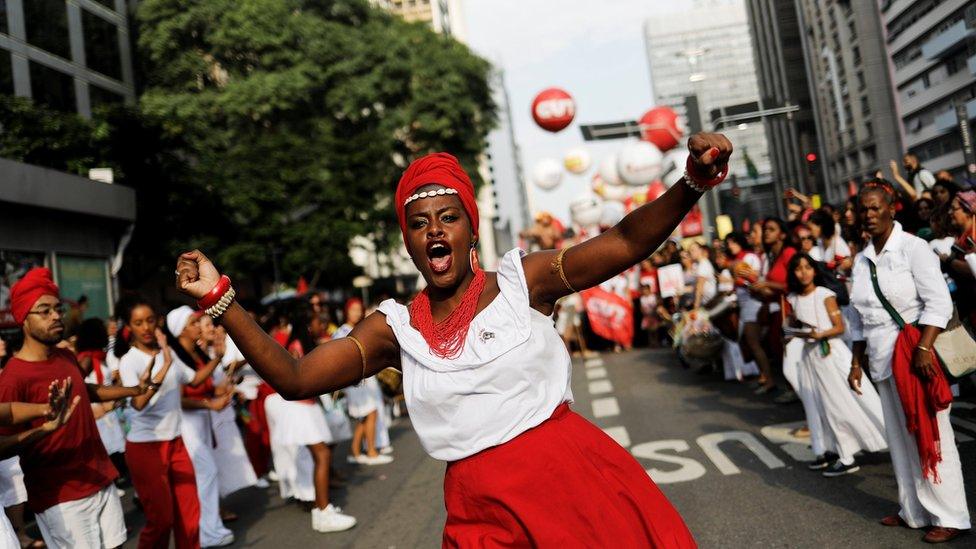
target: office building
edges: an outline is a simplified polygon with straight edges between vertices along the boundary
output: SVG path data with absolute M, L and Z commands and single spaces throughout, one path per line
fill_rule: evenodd
M 761 109 L 778 113 L 762 118 L 767 134 L 772 172 L 779 191 L 791 186 L 805 193 L 823 192 L 822 171 L 818 170 L 817 160 L 809 161 L 807 156 L 819 154 L 810 88 L 801 41 L 801 32 L 795 0 L 747 0 L 750 31 L 754 50 Z
M 900 127 L 885 45 L 885 34 L 881 24 L 877 2 L 872 0 L 856 2 L 841 0 L 797 0 L 805 59 L 814 103 L 814 112 L 820 144 L 819 166 L 824 172 L 827 200 L 836 203 L 847 198 L 848 181 L 868 177 L 884 167 L 886 176 L 889 160 L 900 158 L 902 150 Z
M 113 283 L 124 236 L 135 221 L 135 192 L 131 189 L 0 157 L 0 329 L 11 329 L 12 318 L 9 314 L 9 288 L 30 266 L 45 265 L 51 267 L 65 299 L 74 300 L 85 294 L 89 300 L 88 316 L 108 317 L 116 294 Z M 31 98 L 35 103 L 54 109 L 87 117 L 102 104 L 134 103 L 135 96 L 126 0 L 6 0 L 0 3 L 0 94 Z
M 711 197 L 710 214 L 729 213 L 736 222 L 776 213 L 780 203 L 773 195 L 770 158 L 766 130 L 759 120 L 738 122 L 725 126 L 719 119 L 732 112 L 758 110 L 760 95 L 746 9 L 744 0 L 698 0 L 690 10 L 668 13 L 649 18 L 643 24 L 655 104 L 669 106 L 692 121 L 696 113 L 685 112 L 689 97 L 697 97 L 699 114 L 705 130 L 717 130 L 727 134 L 733 142 L 737 152 L 732 159 L 730 176 L 718 195 Z M 742 190 L 738 198 L 729 192 L 733 179 Z
M 899 114 L 902 123 L 905 149 L 918 155 L 925 167 L 931 170 L 948 170 L 958 177 L 964 176 L 966 162 L 962 150 L 962 140 L 958 127 L 956 106 L 965 106 L 969 120 L 976 118 L 976 4 L 970 0 L 885 0 L 879 3 L 885 32 L 887 49 L 890 56 Z
M 466 41 L 466 27 L 461 8 L 461 0 L 371 0 L 373 4 L 398 15 L 407 21 L 413 22 L 417 21 L 429 23 L 435 32 L 451 36 L 462 42 Z

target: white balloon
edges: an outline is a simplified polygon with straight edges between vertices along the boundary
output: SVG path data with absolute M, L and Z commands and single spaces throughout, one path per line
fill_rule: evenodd
M 582 227 L 587 227 L 597 225 L 600 221 L 603 210 L 603 202 L 598 196 L 587 194 L 578 197 L 571 202 L 569 206 L 572 222 Z
M 662 173 L 660 177 L 665 186 L 669 188 L 678 182 L 683 176 L 689 154 L 687 150 L 679 147 L 672 150 L 665 154 L 662 164 Z
M 602 160 L 598 168 L 598 174 L 606 185 L 621 185 L 622 183 L 618 170 L 618 157 L 615 153 Z
M 638 186 L 648 185 L 661 175 L 663 155 L 655 145 L 645 141 L 634 141 L 623 148 L 618 155 L 617 167 L 620 178 L 625 182 L 631 185 Z
M 580 174 L 584 173 L 590 168 L 591 162 L 591 158 L 589 152 L 583 148 L 576 148 L 567 152 L 564 158 L 564 165 L 567 170 L 574 174 Z
M 543 189 L 552 189 L 559 185 L 562 179 L 563 173 L 562 166 L 557 160 L 550 158 L 546 158 L 541 160 L 535 165 L 532 178 L 534 183 L 539 187 Z
M 605 227 L 614 226 L 622 220 L 626 212 L 625 207 L 621 202 L 613 201 L 608 201 L 603 203 L 603 208 L 600 219 L 600 225 Z
M 599 193 L 603 198 L 604 200 L 611 201 L 623 202 L 631 195 L 632 189 L 626 185 L 621 184 L 611 185 L 604 183 L 599 187 Z

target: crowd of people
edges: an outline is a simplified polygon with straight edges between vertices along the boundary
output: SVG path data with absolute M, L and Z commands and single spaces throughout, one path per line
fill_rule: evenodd
M 753 383 L 755 395 L 782 403 L 802 402 L 807 424 L 795 434 L 809 440 L 816 458 L 809 467 L 831 478 L 858 471 L 857 453 L 889 450 L 899 488 L 900 512 L 881 521 L 888 526 L 932 527 L 925 540 L 935 542 L 951 539 L 970 527 L 960 463 L 948 414 L 953 398 L 973 394 L 973 367 L 974 286 L 976 269 L 976 190 L 954 182 L 946 172 L 934 176 L 920 168 L 915 157 L 907 155 L 903 164 L 910 173 L 892 183 L 878 176 L 861 181 L 844 205 L 814 207 L 810 198 L 791 190 L 784 197 L 788 219 L 769 217 L 708 243 L 669 241 L 642 266 L 640 306 L 650 345 L 674 344 L 683 363 L 707 374 L 720 364 L 725 379 Z M 652 275 L 670 265 L 680 265 L 684 284 L 675 294 L 664 297 Z M 948 327 L 954 328 L 952 339 L 938 337 Z
M 10 290 L 13 315 L 27 326 L 23 338 L 0 339 L 0 401 L 15 406 L 9 414 L 0 406 L 0 458 L 0 499 L 7 516 L 0 515 L 0 547 L 119 547 L 127 534 L 121 500 L 128 488 L 146 520 L 139 534 L 139 547 L 168 547 L 172 538 L 177 547 L 219 547 L 234 543 L 235 535 L 226 525 L 238 517 L 221 503 L 228 495 L 249 487 L 265 488 L 277 481 L 282 499 L 294 501 L 312 513 L 312 528 L 322 533 L 351 529 L 357 522 L 332 502 L 329 490 L 347 486 L 332 459 L 338 444 L 351 444 L 347 458 L 353 465 L 374 466 L 393 462 L 389 432 L 398 386 L 397 375 L 368 378 L 360 385 L 306 400 L 285 400 L 251 370 L 234 341 L 203 312 L 184 305 L 166 312 L 144 299 L 130 295 L 115 306 L 115 319 L 80 318 L 79 307 L 64 304 L 47 268 L 29 270 Z M 294 357 L 300 357 L 325 341 L 346 336 L 367 312 L 362 301 L 352 298 L 339 311 L 332 310 L 319 293 L 311 292 L 270 308 L 262 320 L 272 337 Z M 25 526 L 29 509 L 44 539 L 31 539 Z M 71 384 L 80 389 L 79 410 L 70 407 Z M 58 449 L 74 448 L 69 457 Z M 65 380 L 51 386 L 49 379 Z

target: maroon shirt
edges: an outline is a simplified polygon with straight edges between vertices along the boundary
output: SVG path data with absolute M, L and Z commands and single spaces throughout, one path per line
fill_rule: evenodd
M 28 494 L 28 504 L 33 512 L 38 513 L 61 503 L 82 499 L 96 493 L 111 483 L 118 475 L 105 449 L 98 432 L 84 380 L 75 357 L 69 350 L 55 349 L 46 361 L 30 362 L 15 357 L 10 359 L 0 375 L 0 402 L 47 403 L 50 382 L 72 378 L 72 398 L 79 394 L 80 400 L 67 424 L 29 447 L 20 454 L 20 461 Z M 2 429 L 7 434 L 21 432 L 42 424 L 45 419 L 38 419 L 31 424 Z

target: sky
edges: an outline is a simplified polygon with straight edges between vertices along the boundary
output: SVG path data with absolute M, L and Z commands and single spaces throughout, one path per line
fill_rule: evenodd
M 578 124 L 635 120 L 654 105 L 642 24 L 648 16 L 689 8 L 693 0 L 462 0 L 469 46 L 504 71 L 511 102 L 515 137 L 520 147 L 531 202 L 537 211 L 543 207 L 568 222 L 568 204 L 574 198 L 586 192 L 595 167 L 601 159 L 619 149 L 625 141 L 583 142 Z M 563 88 L 575 98 L 576 118 L 571 126 L 556 135 L 537 127 L 531 117 L 531 103 L 537 92 L 552 86 Z M 581 145 L 590 152 L 594 167 L 582 177 L 564 172 L 562 184 L 550 191 L 541 190 L 531 182 L 531 169 L 541 159 L 549 157 L 561 160 L 567 151 Z

